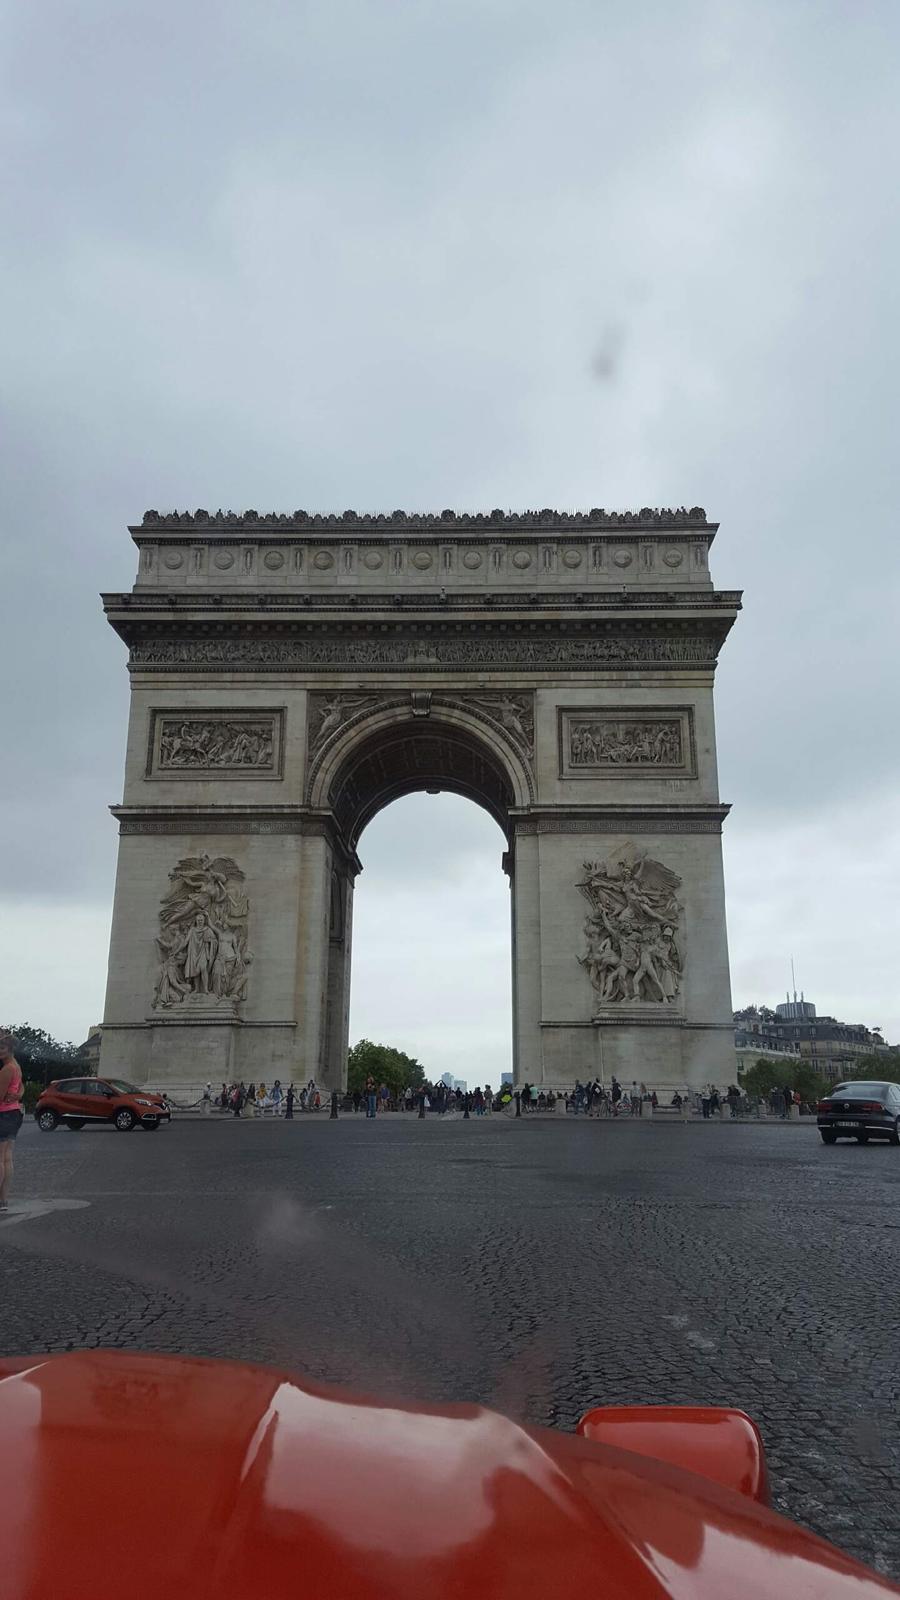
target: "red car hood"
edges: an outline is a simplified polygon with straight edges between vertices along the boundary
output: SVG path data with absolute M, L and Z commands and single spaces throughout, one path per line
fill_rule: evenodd
M 900 1591 L 764 1507 L 691 1474 L 568 1435 L 524 1428 L 480 1407 L 410 1407 L 316 1389 L 270 1369 L 182 1358 L 89 1352 L 0 1365 L 0 1504 L 3 1520 L 3 1600 L 288 1600 L 450 1600 L 655 1600 L 664 1596 L 685 1600 L 862 1600 Z

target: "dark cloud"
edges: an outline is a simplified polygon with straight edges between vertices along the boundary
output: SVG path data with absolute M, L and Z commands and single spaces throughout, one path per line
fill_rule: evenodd
M 897 434 L 895 285 L 898 12 L 895 7 L 689 1 L 685 6 L 460 0 L 459 4 L 211 4 L 180 8 L 53 0 L 6 11 L 2 127 L 9 220 L 0 243 L 5 326 L 0 463 L 4 493 L 4 748 L 14 753 L 15 788 L 6 785 L 0 882 L 18 917 L 106 915 L 116 843 L 104 806 L 120 797 L 126 692 L 121 647 L 101 621 L 96 592 L 130 583 L 134 561 L 124 525 L 148 505 L 392 506 L 701 503 L 723 523 L 713 554 L 717 582 L 747 589 L 747 608 L 722 659 L 718 713 L 723 795 L 736 804 L 727 835 L 735 990 L 743 997 L 761 954 L 790 942 L 781 885 L 791 851 L 813 988 L 824 1005 L 853 901 L 843 864 L 879 887 L 866 911 L 878 948 L 891 943 L 897 855 L 889 799 L 896 785 Z M 103 951 L 80 938 L 86 1026 L 101 1008 Z M 857 965 L 857 1011 L 900 1029 L 867 965 Z M 20 963 L 6 981 L 27 988 L 34 974 Z M 447 866 L 470 846 L 445 840 Z

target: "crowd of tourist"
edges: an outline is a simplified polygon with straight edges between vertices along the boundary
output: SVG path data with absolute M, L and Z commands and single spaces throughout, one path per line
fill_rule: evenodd
M 731 1118 L 766 1115 L 788 1119 L 796 1105 L 801 1115 L 814 1113 L 815 1107 L 802 1101 L 800 1095 L 789 1087 L 775 1088 L 765 1097 L 750 1097 L 734 1083 L 723 1091 L 712 1084 L 681 1094 L 677 1089 L 665 1103 L 642 1081 L 623 1086 L 614 1075 L 607 1086 L 597 1078 L 584 1084 L 577 1078 L 573 1090 L 539 1089 L 525 1082 L 519 1090 L 505 1085 L 496 1094 L 488 1083 L 469 1091 L 440 1082 L 395 1089 L 370 1077 L 363 1086 L 339 1095 L 321 1091 L 313 1078 L 298 1090 L 291 1081 L 285 1089 L 278 1078 L 269 1087 L 263 1082 L 222 1084 L 217 1095 L 208 1083 L 202 1100 L 236 1116 L 268 1114 L 292 1119 L 297 1114 L 318 1112 L 325 1107 L 368 1117 L 392 1113 L 445 1115 L 452 1112 L 481 1116 L 508 1109 L 516 1099 L 523 1114 L 557 1110 L 561 1100 L 566 1113 L 591 1117 L 616 1116 L 641 1116 L 665 1107 L 697 1113 L 704 1119 L 721 1116 L 726 1109 Z
M 207 1083 L 203 1099 L 236 1117 L 267 1113 L 292 1119 L 296 1111 L 320 1111 L 322 1103 L 321 1093 L 313 1078 L 298 1091 L 291 1082 L 285 1091 L 279 1079 L 275 1079 L 269 1089 L 263 1080 L 258 1083 L 241 1081 L 227 1085 L 223 1082 L 219 1094 L 213 1096 L 211 1085 Z

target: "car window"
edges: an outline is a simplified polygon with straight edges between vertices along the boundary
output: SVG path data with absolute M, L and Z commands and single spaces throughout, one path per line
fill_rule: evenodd
M 81 1094 L 84 1090 L 83 1080 L 69 1080 L 58 1085 L 58 1092 L 69 1094 Z
M 831 1092 L 844 1098 L 862 1098 L 866 1099 L 883 1098 L 886 1085 L 878 1082 L 853 1082 L 843 1085 L 839 1085 Z
M 100 1096 L 105 1096 L 106 1092 L 106 1086 L 94 1080 L 85 1080 L 81 1091 L 89 1095 Z

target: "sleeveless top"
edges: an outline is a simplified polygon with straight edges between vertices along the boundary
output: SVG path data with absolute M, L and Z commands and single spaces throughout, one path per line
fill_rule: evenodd
M 21 1070 L 17 1062 L 13 1059 L 13 1075 L 12 1080 L 0 1103 L 0 1113 L 21 1110 L 20 1102 L 22 1095 L 23 1080 Z

